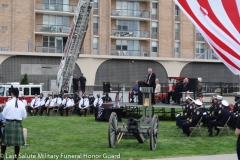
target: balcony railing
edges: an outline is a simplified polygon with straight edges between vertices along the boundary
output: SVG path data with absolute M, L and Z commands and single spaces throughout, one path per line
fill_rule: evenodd
M 51 47 L 45 46 L 47 47 L 43 46 L 36 46 L 35 48 L 35 52 L 51 53 L 63 53 L 64 49 L 63 47 Z
M 112 10 L 111 16 L 118 16 L 133 17 L 146 18 L 150 18 L 150 16 L 149 12 L 145 11 L 146 10 L 141 11 L 137 10 Z
M 138 50 L 118 50 L 114 49 L 112 50 L 111 51 L 111 55 L 122 56 L 139 56 L 148 57 L 150 56 L 149 53 L 150 52 Z
M 62 4 L 57 4 L 41 3 L 36 3 L 36 10 L 40 10 L 53 11 L 68 12 L 70 12 L 74 13 L 75 11 L 77 6 Z
M 196 41 L 205 41 L 204 37 L 199 33 L 196 33 Z
M 152 32 L 151 38 L 154 39 L 158 39 L 158 34 L 159 33 L 155 32 L 153 34 Z
M 98 8 L 94 8 L 93 10 L 93 14 L 96 15 L 100 14 L 97 12 L 99 12 Z
M 219 59 L 217 55 L 215 54 L 213 50 L 202 50 L 204 51 L 200 53 L 196 53 L 196 59 Z
M 93 28 L 93 35 L 98 35 L 98 29 L 97 28 Z
M 37 24 L 36 27 L 35 31 L 38 32 L 44 32 L 59 33 L 67 33 L 67 35 L 70 31 L 70 26 L 56 25 L 49 25 L 41 24 Z
M 111 36 L 118 37 L 133 37 L 146 38 L 150 38 L 150 32 L 148 31 L 142 31 L 138 30 L 130 31 L 121 31 L 114 29 L 116 30 L 112 30 L 111 32 Z
M 158 15 L 157 14 L 153 14 L 151 15 L 152 19 L 153 20 L 158 20 Z

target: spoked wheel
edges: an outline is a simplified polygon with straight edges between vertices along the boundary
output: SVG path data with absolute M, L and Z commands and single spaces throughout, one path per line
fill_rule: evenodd
M 110 148 L 114 148 L 116 146 L 117 142 L 117 136 L 118 132 L 117 134 L 118 125 L 117 114 L 114 112 L 112 112 L 110 117 L 109 122 L 108 134 L 109 146 Z
M 155 113 L 152 119 L 151 125 L 150 138 L 150 148 L 151 150 L 155 150 L 157 146 L 158 138 L 158 134 L 159 120 L 157 115 Z

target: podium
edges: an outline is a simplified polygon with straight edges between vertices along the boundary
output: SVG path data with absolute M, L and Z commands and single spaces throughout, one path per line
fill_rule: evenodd
M 141 90 L 140 92 L 140 87 L 148 87 L 150 86 L 145 83 L 147 82 L 142 81 L 138 81 L 138 89 L 139 87 L 138 94 L 138 103 L 139 105 L 143 105 L 143 96 Z

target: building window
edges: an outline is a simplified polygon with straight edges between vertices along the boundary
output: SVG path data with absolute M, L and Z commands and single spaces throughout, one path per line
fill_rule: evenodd
M 98 0 L 94 0 L 93 9 L 94 7 L 93 14 L 99 15 L 98 14 L 98 9 L 99 7 Z
M 70 28 L 69 17 L 67 16 L 63 16 L 47 15 L 43 15 L 43 26 L 42 24 L 43 29 L 44 30 L 48 30 L 49 27 L 50 29 L 50 31 L 53 32 L 58 32 L 69 33 Z M 41 25 L 41 24 L 37 24 L 40 25 Z
M 200 54 L 204 53 L 205 49 L 205 43 L 196 43 L 196 54 Z
M 117 20 L 116 23 L 116 27 L 118 31 L 136 31 L 140 30 L 140 22 L 138 21 L 129 21 Z
M 176 4 L 175 7 L 175 16 L 179 16 L 179 8 Z
M 116 1 L 116 10 L 119 15 L 124 16 L 139 16 L 141 15 L 140 8 L 140 3 L 138 2 L 121 1 Z
M 98 54 L 98 41 L 99 43 L 98 38 L 94 37 L 93 40 L 93 52 L 94 54 Z
M 9 49 L 7 48 L 0 48 L 0 51 L 9 51 Z
M 43 36 L 43 38 L 42 51 L 40 52 L 53 53 L 63 53 L 65 45 L 66 45 L 67 37 L 61 37 L 47 36 Z
M 98 47 L 98 38 L 93 38 L 93 49 L 96 49 L 97 51 Z
M 152 52 L 158 52 L 158 48 L 157 41 L 153 41 L 151 42 L 152 48 Z
M 2 26 L 2 30 L 7 30 L 8 28 L 8 26 Z
M 174 54 L 174 58 L 179 58 L 180 42 L 175 42 Z
M 158 37 L 158 22 L 152 22 L 152 39 L 157 39 Z
M 180 30 L 180 23 L 175 23 L 175 40 L 179 40 L 180 38 L 179 39 L 180 32 L 179 34 Z
M 116 54 L 121 55 L 127 55 L 136 56 L 140 56 L 141 54 L 140 44 L 138 40 L 116 40 L 116 50 L 113 51 L 116 51 Z
M 51 10 L 56 11 L 63 11 L 68 12 L 73 10 L 75 11 L 74 7 L 73 9 L 72 6 L 69 6 L 69 0 L 43 0 L 43 9 Z
M 7 8 L 8 6 L 8 4 L 2 4 L 3 9 L 4 8 Z
M 179 30 L 180 26 L 179 28 L 180 24 L 179 23 L 175 23 L 175 35 L 179 35 Z
M 94 0 L 94 2 L 93 7 L 97 9 L 98 9 L 98 0 Z
M 93 28 L 94 32 L 93 30 L 94 34 L 94 35 L 98 35 L 98 28 L 99 18 L 97 17 L 93 17 Z
M 158 15 L 157 14 L 158 8 L 157 10 L 158 6 L 158 3 L 152 3 L 152 14 Z

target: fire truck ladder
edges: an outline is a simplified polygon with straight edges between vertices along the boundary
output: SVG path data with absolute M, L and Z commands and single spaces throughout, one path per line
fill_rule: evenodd
M 69 94 L 70 92 L 72 83 L 73 73 L 75 66 L 76 61 L 79 55 L 84 39 L 88 25 L 88 21 L 89 23 L 91 9 L 93 4 L 93 0 L 79 0 L 77 8 L 75 12 L 74 18 L 72 23 L 71 28 L 65 48 L 64 53 L 62 57 L 60 65 L 58 69 L 57 81 L 58 89 L 59 93 L 64 91 L 68 91 Z

